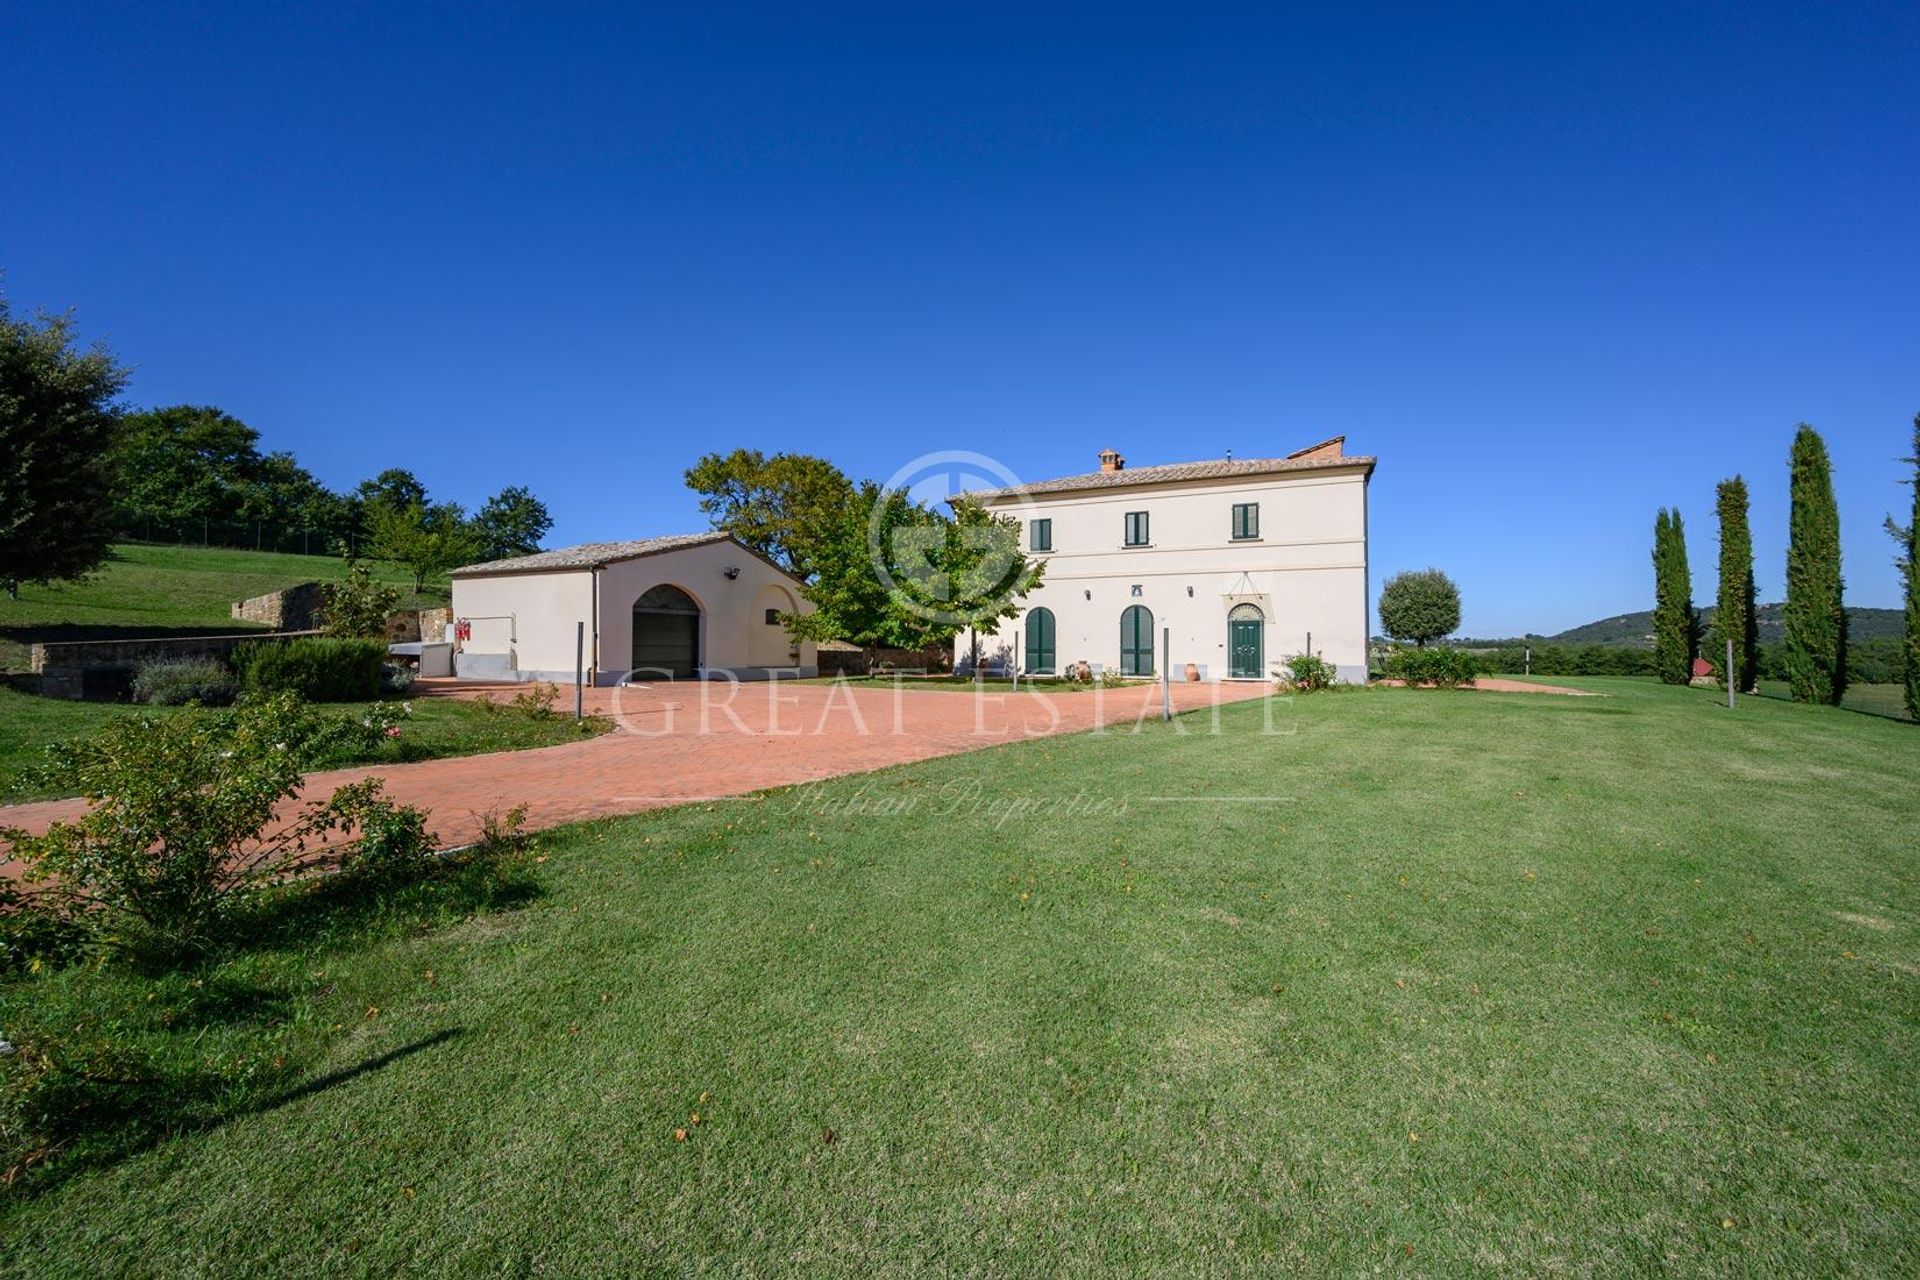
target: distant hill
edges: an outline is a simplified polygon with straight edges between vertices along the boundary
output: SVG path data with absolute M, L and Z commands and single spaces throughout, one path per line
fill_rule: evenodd
M 1645 649 L 1652 647 L 1653 631 L 1651 611 L 1639 611 L 1591 622 L 1545 638 L 1534 637 L 1531 642 L 1569 645 L 1606 645 Z M 1854 607 L 1848 609 L 1850 640 L 1857 642 L 1901 637 L 1904 629 L 1904 617 L 1900 610 Z M 1784 603 L 1772 603 L 1759 606 L 1759 639 L 1764 644 L 1782 640 Z M 1701 609 L 1703 627 L 1710 626 L 1716 611 L 1712 606 Z M 1504 642 L 1477 641 L 1472 643 L 1488 645 Z M 1516 640 L 1503 643 L 1523 643 Z

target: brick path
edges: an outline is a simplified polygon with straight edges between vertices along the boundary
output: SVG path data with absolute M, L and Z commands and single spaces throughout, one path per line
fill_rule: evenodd
M 330 771 L 309 776 L 305 794 L 322 796 L 341 783 L 379 775 L 393 799 L 430 810 L 430 825 L 442 846 L 464 845 L 478 836 L 480 815 L 525 804 L 530 829 L 812 781 L 1037 737 L 1110 726 L 1123 729 L 1160 711 L 1159 686 L 1065 693 L 974 696 L 954 691 L 845 685 L 687 683 L 586 691 L 587 710 L 615 717 L 617 729 L 598 738 L 537 750 Z M 1175 684 L 1175 709 L 1189 710 L 1266 696 L 1272 689 L 1266 684 Z M 83 801 L 61 800 L 0 807 L 0 824 L 38 831 L 84 811 Z M 424 683 L 426 696 L 484 696 L 494 690 Z M 557 705 L 571 709 L 570 687 Z

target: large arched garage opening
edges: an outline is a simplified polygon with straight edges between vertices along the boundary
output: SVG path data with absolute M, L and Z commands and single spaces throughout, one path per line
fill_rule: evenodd
M 1145 606 L 1135 605 L 1126 609 L 1121 619 L 1121 672 L 1123 676 L 1150 676 L 1154 674 L 1154 636 L 1153 615 Z
M 700 665 L 700 608 L 687 592 L 672 584 L 660 584 L 640 595 L 632 610 L 632 667 L 635 680 L 664 677 L 689 678 L 697 676 Z

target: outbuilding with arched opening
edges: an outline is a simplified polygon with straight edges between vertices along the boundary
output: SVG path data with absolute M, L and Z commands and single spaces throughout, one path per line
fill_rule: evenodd
M 726 533 L 711 533 L 584 545 L 463 567 L 452 572 L 457 674 L 466 678 L 573 681 L 577 648 L 589 682 L 601 685 L 727 676 L 757 680 L 781 674 L 812 675 L 818 670 L 814 644 L 791 636 L 785 620 L 809 609 L 797 580 Z

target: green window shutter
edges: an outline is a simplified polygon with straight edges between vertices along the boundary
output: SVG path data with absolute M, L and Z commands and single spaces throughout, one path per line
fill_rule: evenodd
M 1029 525 L 1030 537 L 1030 551 L 1050 551 L 1052 547 L 1050 518 L 1032 520 Z
M 1259 537 L 1259 508 L 1257 503 L 1234 504 L 1232 511 L 1232 538 L 1238 540 L 1255 539 Z
M 1125 514 L 1125 546 L 1145 546 L 1150 542 L 1148 512 L 1131 512 Z

